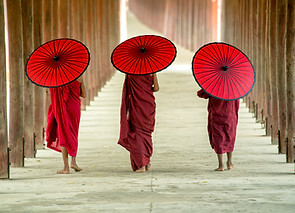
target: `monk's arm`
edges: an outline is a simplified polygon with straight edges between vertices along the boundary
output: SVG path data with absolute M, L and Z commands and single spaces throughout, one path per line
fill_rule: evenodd
M 80 96 L 84 98 L 86 97 L 86 91 L 85 86 L 83 81 L 83 77 L 81 76 L 76 80 L 81 83 L 81 92 Z
M 153 74 L 153 91 L 155 92 L 159 91 L 159 85 L 158 81 L 157 76 L 156 74 Z
M 201 98 L 208 99 L 210 96 L 202 89 L 197 92 L 197 96 Z

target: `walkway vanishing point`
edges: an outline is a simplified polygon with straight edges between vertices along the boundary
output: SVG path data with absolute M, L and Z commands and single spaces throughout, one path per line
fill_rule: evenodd
M 177 71 L 179 63 L 185 59 L 190 62 L 194 53 L 178 48 L 178 59 L 175 66 L 158 74 L 160 90 L 156 95 L 157 110 L 155 131 L 153 135 L 154 147 L 154 153 L 152 159 L 152 170 L 143 174 L 135 173 L 131 171 L 129 160 L 129 153 L 117 144 L 119 129 L 119 113 L 121 97 L 121 90 L 124 78 L 123 74 L 119 72 L 109 81 L 91 104 L 82 114 L 79 139 L 78 163 L 84 170 L 78 174 L 71 171 L 71 175 L 57 175 L 56 171 L 62 168 L 61 154 L 48 149 L 38 151 L 36 158 L 26 158 L 24 168 L 11 168 L 11 180 L 0 180 L 0 212 L 62 212 L 66 211 L 77 212 L 170 212 L 294 212 L 295 206 L 295 185 L 293 169 L 293 164 L 285 164 L 285 155 L 277 155 L 277 145 L 270 145 L 270 138 L 265 136 L 265 132 L 241 102 L 236 146 L 233 159 L 235 167 L 232 171 L 216 172 L 212 170 L 218 165 L 214 151 L 210 147 L 207 134 L 207 101 L 196 98 L 196 92 L 199 88 L 191 75 L 190 66 L 183 71 Z M 137 33 L 130 30 L 135 29 L 142 34 L 148 33 L 153 34 L 157 33 L 142 26 L 133 16 L 129 14 L 129 38 Z

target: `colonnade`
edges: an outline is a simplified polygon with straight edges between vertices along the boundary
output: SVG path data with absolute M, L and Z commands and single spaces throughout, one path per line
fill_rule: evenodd
M 286 154 L 286 162 L 294 162 L 295 154 L 294 142 L 295 132 L 295 36 L 295 0 L 214 0 L 210 1 L 198 0 L 151 0 L 147 1 L 143 0 L 129 0 L 132 12 L 145 24 L 153 29 L 158 31 L 182 46 L 193 51 L 197 51 L 200 47 L 209 42 L 217 40 L 217 30 L 220 26 L 220 40 L 236 46 L 241 50 L 249 57 L 253 64 L 256 72 L 256 82 L 252 91 L 244 100 L 249 108 L 256 118 L 257 122 L 261 122 L 266 130 L 266 135 L 271 136 L 271 144 L 278 144 L 278 153 Z M 220 6 L 220 15 L 221 19 L 218 26 L 218 3 Z
M 84 80 L 86 87 L 87 97 L 82 103 L 82 109 L 90 103 L 104 84 L 114 74 L 114 69 L 109 60 L 111 52 L 119 42 L 120 36 L 120 22 L 119 18 L 120 4 L 120 0 L 45 0 L 0 0 L 0 87 L 1 91 L 0 96 L 0 178 L 9 178 L 9 164 L 16 167 L 24 166 L 24 157 L 34 157 L 37 149 L 43 149 L 44 144 L 47 110 L 50 103 L 49 90 L 32 84 L 25 75 L 25 67 L 27 59 L 34 50 L 43 43 L 58 38 L 72 38 L 80 41 L 88 47 L 91 57 L 90 63 L 84 75 Z M 7 26 L 8 36 L 5 36 L 5 25 Z M 7 100 L 9 100 L 9 110 L 7 110 Z M 5 38 L 8 42 L 5 46 Z M 6 66 L 6 59 L 9 60 Z M 9 83 L 8 92 L 6 89 Z M 4 18 L 7 13 L 7 19 Z

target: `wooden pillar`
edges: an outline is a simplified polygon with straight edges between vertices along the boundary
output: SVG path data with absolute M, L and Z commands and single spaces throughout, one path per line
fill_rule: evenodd
M 40 87 L 41 86 L 34 85 L 34 129 L 36 137 L 36 147 L 37 149 L 41 149 L 43 148 L 44 136 L 44 104 L 44 88 Z M 38 48 L 42 43 L 42 0 L 34 0 L 33 3 L 33 45 L 34 49 Z
M 24 75 L 24 130 L 25 152 L 25 157 L 35 157 L 34 131 L 34 105 L 31 103 L 34 103 L 34 84 Z M 22 10 L 23 42 L 23 53 L 24 65 L 25 65 L 30 55 L 33 51 L 33 21 L 32 17 L 33 13 L 32 0 L 22 0 Z
M 91 37 L 92 37 L 92 8 L 93 2 L 91 1 L 89 1 L 85 4 L 87 5 L 86 8 L 87 13 L 86 14 L 86 44 L 91 54 L 94 50 Z M 88 93 L 86 99 L 86 104 L 89 105 L 91 100 L 93 100 L 94 96 L 93 91 L 93 70 L 94 62 L 93 64 L 92 60 L 87 69 L 86 78 L 87 91 Z
M 278 144 L 278 134 L 277 136 L 278 130 L 278 104 L 277 83 L 277 31 L 277 21 L 276 23 L 277 15 L 277 0 L 269 0 L 269 36 L 270 42 L 269 53 L 270 71 L 271 93 L 271 113 L 272 117 L 270 122 L 271 126 L 271 143 L 274 144 Z
M 42 33 L 42 43 L 48 42 L 48 41 L 52 40 L 53 36 L 52 28 L 53 30 L 52 23 L 52 7 L 53 9 L 52 1 L 44 0 L 43 0 L 42 7 L 42 14 L 43 12 L 42 19 L 42 28 L 43 26 Z M 47 125 L 47 114 L 50 103 L 50 93 L 48 88 L 44 88 L 44 115 L 43 122 L 44 122 L 43 126 L 46 127 Z
M 78 24 L 79 26 L 78 31 L 79 29 L 78 35 L 79 33 L 79 39 L 82 43 L 86 44 L 86 23 L 86 7 L 84 1 L 85 0 L 78 0 L 78 6 L 79 10 L 78 14 L 79 20 Z M 84 110 L 86 109 L 87 98 L 82 98 L 81 101 L 81 109 Z M 83 75 L 83 79 L 86 84 L 87 81 L 87 74 L 89 70 L 89 68 L 87 68 L 87 69 Z M 92 55 L 90 51 L 90 58 L 92 58 Z M 85 85 L 86 87 L 87 89 L 87 85 Z M 92 62 L 92 59 L 91 60 Z
M 68 16 L 68 0 L 58 0 L 58 19 L 59 27 L 58 25 L 59 32 L 58 34 L 60 38 L 66 38 L 68 36 L 69 32 L 68 23 L 69 23 Z
M 0 179 L 5 178 L 9 178 L 9 174 L 8 149 L 8 143 L 7 112 L 7 105 L 6 74 L 6 62 L 5 43 L 4 10 L 4 6 L 3 1 L 0 1 L 0 92 L 1 90 L 0 97 Z
M 288 13 L 287 25 L 286 44 L 287 42 L 286 51 L 286 61 L 287 83 L 287 118 L 288 128 L 287 126 L 288 131 L 287 138 L 288 136 L 287 158 L 287 162 L 294 162 L 295 156 L 294 144 L 295 134 L 295 38 L 295 0 L 289 0 L 288 2 L 287 15 Z
M 263 16 L 262 6 L 263 0 L 259 0 L 261 1 L 257 1 L 257 28 L 257 44 L 256 42 L 257 50 L 257 61 L 256 65 L 257 69 L 257 80 L 256 84 L 257 84 L 256 98 L 256 102 L 259 107 L 256 112 L 257 113 L 256 117 L 258 122 L 263 122 L 263 117 L 261 113 L 262 111 L 263 113 L 263 102 L 265 99 L 265 91 L 264 93 L 262 84 L 264 80 L 262 77 L 264 71 L 263 68 L 262 61 L 263 63 L 262 58 L 264 55 L 262 52 L 262 47 L 263 43 L 262 39 L 263 29 L 264 26 L 262 22 L 262 14 Z
M 81 17 L 79 15 L 80 10 L 79 5 L 79 0 L 72 0 L 70 6 L 71 10 L 70 14 L 71 30 L 71 36 L 72 38 L 77 40 L 80 41 L 80 33 L 79 28 L 80 30 L 80 24 L 82 24 L 83 23 L 79 21 Z
M 266 5 L 265 22 L 266 20 L 265 29 L 265 62 L 266 60 L 265 69 L 265 79 L 266 103 L 267 107 L 266 112 L 266 116 L 265 120 L 266 120 L 265 126 L 266 130 L 266 136 L 271 136 L 272 113 L 272 90 L 271 77 L 270 58 L 270 14 L 270 4 L 269 0 L 266 0 Z
M 59 37 L 59 24 L 60 26 L 59 21 L 59 0 L 52 0 L 52 39 L 60 38 Z M 48 0 L 44 0 L 46 1 Z
M 107 1 L 103 0 L 102 1 L 102 50 L 101 55 L 102 53 L 103 58 L 105 58 L 109 57 L 108 54 L 109 47 L 108 40 L 109 29 L 108 22 L 107 18 L 104 18 L 108 16 L 108 12 Z M 103 61 L 103 67 L 106 68 L 102 70 L 103 76 L 103 83 L 105 83 L 107 81 L 108 77 L 108 62 L 104 60 Z
M 285 143 L 286 137 L 286 106 L 287 102 L 286 83 L 286 39 L 287 17 L 287 0 L 279 0 L 278 3 L 277 7 L 278 11 L 277 22 L 277 36 L 278 34 L 277 39 L 278 44 L 277 49 L 277 65 L 278 95 L 279 123 L 280 137 L 279 142 L 280 140 L 280 152 L 282 153 L 286 153 L 286 141 Z
M 97 39 L 96 39 L 97 59 L 97 70 L 95 71 L 99 72 L 98 77 L 97 75 L 98 87 L 98 91 L 102 89 L 101 88 L 103 84 L 103 80 L 104 76 L 102 71 L 106 68 L 103 67 L 103 63 L 102 46 L 102 31 L 103 33 L 102 27 L 102 23 L 103 19 L 102 14 L 102 1 L 97 1 L 96 9 L 97 13 L 96 22 L 97 27 L 96 36 Z
M 10 90 L 9 88 L 10 96 L 10 107 L 9 130 L 9 146 L 11 149 L 11 162 L 13 166 L 20 167 L 24 166 L 23 151 L 23 137 L 24 133 L 23 114 L 23 92 L 24 80 L 23 49 L 22 26 L 22 20 L 21 1 L 6 1 L 7 3 L 8 30 L 9 56 L 9 68 Z
M 94 97 L 97 96 L 98 90 L 98 80 L 99 72 L 97 68 L 97 62 L 98 64 L 97 55 L 97 44 L 96 46 L 97 40 L 96 38 L 97 34 L 97 15 L 96 8 L 97 1 L 93 1 L 95 2 L 92 2 L 91 13 L 91 24 L 92 32 L 90 36 L 91 41 L 93 49 L 92 50 L 93 57 L 92 64 L 93 75 L 92 80 L 93 78 L 92 85 L 92 93 L 93 95 L 92 100 L 94 100 Z M 109 1 L 112 2 L 114 1 Z M 111 35 L 110 36 L 111 38 Z

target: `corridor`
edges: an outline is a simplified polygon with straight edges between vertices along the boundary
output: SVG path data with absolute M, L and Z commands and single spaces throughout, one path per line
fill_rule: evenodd
M 77 159 L 78 164 L 84 169 L 79 174 L 72 171 L 70 175 L 57 175 L 56 171 L 62 168 L 61 154 L 48 149 L 38 150 L 36 158 L 26 158 L 24 168 L 11 168 L 11 179 L 0 181 L 0 212 L 62 212 L 66 211 L 77 212 L 170 212 L 294 212 L 295 204 L 295 187 L 293 165 L 285 163 L 285 155 L 277 155 L 277 145 L 270 145 L 270 137 L 264 136 L 265 132 L 260 123 L 256 123 L 252 113 L 249 113 L 244 103 L 241 104 L 236 145 L 233 158 L 234 162 L 234 170 L 219 172 L 213 171 L 217 166 L 217 160 L 214 151 L 210 148 L 207 132 L 207 101 L 197 98 L 196 93 L 199 88 L 191 73 L 190 63 L 194 53 L 177 46 L 178 58 L 172 66 L 158 74 L 160 86 L 160 91 L 155 94 L 157 106 L 155 132 L 153 133 L 154 151 L 151 171 L 141 174 L 132 172 L 129 160 L 129 153 L 117 144 L 119 129 L 121 90 L 125 75 L 117 71 L 82 114 L 79 137 L 79 147 Z M 159 34 L 143 26 L 132 14 L 128 14 L 128 37 L 140 34 Z

